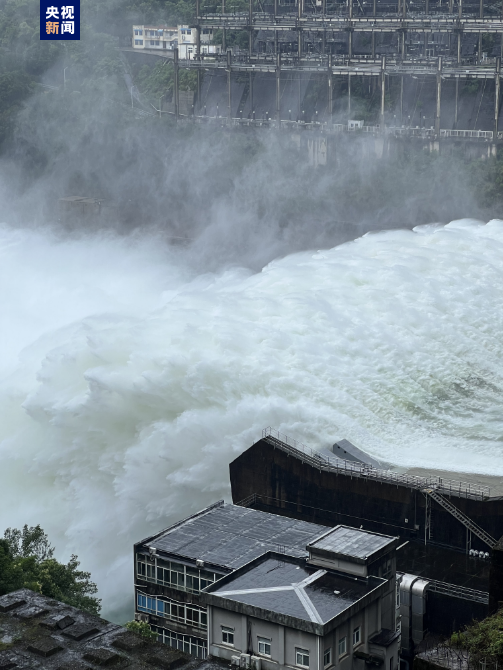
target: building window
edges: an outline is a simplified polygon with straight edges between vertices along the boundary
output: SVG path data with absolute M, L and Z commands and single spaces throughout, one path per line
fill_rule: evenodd
M 221 626 L 222 636 L 222 643 L 225 644 L 234 646 L 234 629 L 229 627 L 223 626 Z
M 198 593 L 221 577 L 223 575 L 208 572 L 203 569 L 194 568 L 173 562 L 164 561 L 158 558 L 156 560 L 156 565 L 149 562 L 145 555 L 137 554 L 137 567 L 138 577 L 150 581 L 177 589 L 194 593 Z
M 135 39 L 135 45 L 141 46 L 142 44 L 143 46 L 143 40 L 139 39 Z
M 151 626 L 151 629 L 158 634 L 158 641 L 174 648 L 202 659 L 207 658 L 207 641 L 196 637 L 171 631 L 157 626 Z
M 331 665 L 331 648 L 329 648 L 324 651 L 324 666 L 325 668 Z
M 393 655 L 390 659 L 389 666 L 389 670 L 394 670 L 394 659 Z
M 357 646 L 361 641 L 361 627 L 358 627 L 354 629 L 353 634 L 353 646 Z
M 346 653 L 346 637 L 344 637 L 339 640 L 338 647 L 339 658 L 345 655 Z
M 270 658 L 271 654 L 271 639 L 260 637 L 257 638 L 258 642 L 258 653 L 262 655 L 269 656 Z
M 143 33 L 143 31 L 139 29 L 135 29 L 134 34 L 137 36 L 141 36 Z
M 138 610 L 144 612 L 152 614 L 156 614 L 156 599 L 146 596 L 137 593 L 137 604 Z
M 162 600 L 159 598 L 153 598 L 137 593 L 137 605 L 139 611 L 146 612 L 187 625 L 191 626 L 194 628 L 207 629 L 207 611 L 205 608 L 187 604 L 179 603 L 170 599 Z
M 296 665 L 299 666 L 309 668 L 309 650 L 304 649 L 300 648 L 296 648 L 295 652 L 296 652 L 295 656 L 296 660 Z

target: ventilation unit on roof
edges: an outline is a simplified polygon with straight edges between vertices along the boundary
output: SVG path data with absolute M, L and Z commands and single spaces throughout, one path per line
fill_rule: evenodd
M 196 559 L 196 566 L 200 568 L 204 568 L 204 560 L 200 559 Z
M 152 558 L 156 556 L 156 549 L 153 547 L 149 547 L 149 553 Z
M 250 654 L 241 653 L 240 658 L 240 667 L 243 668 L 249 668 L 250 666 L 250 658 L 251 660 Z

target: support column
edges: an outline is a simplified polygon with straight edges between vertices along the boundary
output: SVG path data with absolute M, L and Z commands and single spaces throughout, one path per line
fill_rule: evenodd
M 225 51 L 226 49 L 226 29 L 224 26 L 222 29 L 222 50 Z M 222 9 L 221 13 L 223 18 L 225 15 L 225 0 L 222 0 L 222 6 L 221 4 Z
M 276 19 L 278 15 L 278 0 L 274 0 L 274 19 Z
M 428 41 L 428 34 L 426 31 L 424 34 L 424 55 L 425 59 L 427 57 Z
M 199 19 L 200 15 L 200 0 L 196 0 L 196 20 Z
M 250 110 L 252 114 L 254 113 L 254 109 L 253 88 L 253 74 L 251 71 L 249 74 L 249 88 L 250 106 Z
M 276 59 L 276 118 L 278 125 L 279 129 L 281 122 L 280 113 L 281 87 L 281 54 L 277 52 Z
M 179 53 L 178 48 L 175 48 L 174 51 L 173 65 L 174 69 L 174 106 L 175 120 L 178 121 L 179 115 Z
M 298 54 L 299 60 L 302 56 L 302 30 L 300 22 L 301 17 L 302 19 L 303 7 L 303 0 L 297 0 L 298 8 Z
M 333 105 L 333 87 L 332 54 L 329 54 L 328 59 L 328 115 L 329 117 L 328 122 L 330 126 L 332 125 Z
M 299 69 L 298 74 L 298 95 L 299 115 L 298 113 L 299 120 L 303 120 L 302 117 L 302 108 L 301 89 L 302 77 L 302 73 Z
M 425 13 L 428 14 L 429 14 L 429 0 L 426 0 L 425 7 Z
M 435 134 L 438 140 L 440 136 L 440 127 L 441 105 L 441 93 L 442 71 L 442 56 L 438 57 L 436 79 L 436 105 L 435 128 Z
M 196 104 L 199 111 L 201 110 L 201 69 L 197 67 L 197 83 L 196 100 Z
M 196 32 L 196 54 L 198 59 L 202 58 L 201 57 L 201 31 L 199 26 L 195 28 Z
M 232 61 L 232 53 L 231 49 L 227 49 L 227 77 L 228 99 L 228 118 L 230 123 L 232 117 L 232 109 L 231 86 Z
M 249 55 L 251 58 L 253 51 L 253 0 L 249 0 L 249 22 L 248 20 L 249 26 Z
M 352 20 L 353 16 L 353 0 L 347 0 L 348 2 L 348 9 L 349 19 Z
M 483 32 L 479 33 L 479 42 L 478 46 L 479 50 L 479 63 L 483 62 L 482 61 L 482 33 Z M 484 17 L 484 6 L 483 1 L 485 0 L 480 0 L 479 5 L 479 18 L 483 19 Z
M 348 121 L 351 117 L 351 76 L 349 72 L 348 74 L 348 111 L 347 109 L 348 115 Z
M 500 79 L 501 63 L 501 59 L 499 56 L 496 60 L 495 73 L 495 97 L 494 120 L 494 134 L 493 139 L 495 144 L 498 137 L 498 127 L 499 111 L 500 89 Z
M 375 59 L 375 32 L 372 32 L 371 37 L 371 44 L 372 54 L 372 58 Z
M 457 129 L 458 119 L 458 108 L 459 86 L 459 77 L 456 77 L 455 84 L 455 104 L 454 125 L 454 129 Z
M 385 76 L 386 60 L 386 56 L 382 56 L 381 63 L 381 98 L 380 121 L 380 129 L 383 136 L 385 134 L 384 111 L 385 113 Z
M 351 59 L 353 55 L 353 32 L 352 28 L 349 28 L 348 33 L 348 58 Z
M 457 39 L 457 64 L 459 65 L 461 62 L 461 57 L 462 37 L 462 30 L 460 29 L 458 30 Z
M 403 74 L 400 78 L 400 126 L 403 125 L 403 97 L 404 79 Z

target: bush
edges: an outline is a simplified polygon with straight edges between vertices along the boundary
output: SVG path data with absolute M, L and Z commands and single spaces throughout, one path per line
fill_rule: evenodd
M 140 636 L 148 641 L 153 642 L 157 642 L 157 633 L 151 630 L 149 624 L 145 622 L 134 621 L 130 621 L 125 624 L 125 626 L 128 630 Z

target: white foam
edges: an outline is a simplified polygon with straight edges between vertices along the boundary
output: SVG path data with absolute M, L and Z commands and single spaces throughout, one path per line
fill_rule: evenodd
M 132 606 L 132 544 L 220 497 L 229 498 L 228 463 L 260 437 L 262 427 L 270 425 L 312 446 L 325 447 L 343 436 L 378 458 L 401 464 L 503 475 L 501 406 L 503 383 L 503 221 L 482 224 L 467 220 L 447 225 L 369 235 L 332 250 L 299 253 L 270 263 L 260 274 L 233 268 L 218 275 L 192 276 L 183 259 L 162 248 L 158 241 L 99 237 L 63 242 L 38 233 L 0 229 L 1 345 L 4 378 L 0 388 L 0 526 L 42 523 L 56 545 L 60 559 L 75 551 L 99 585 L 108 617 Z

